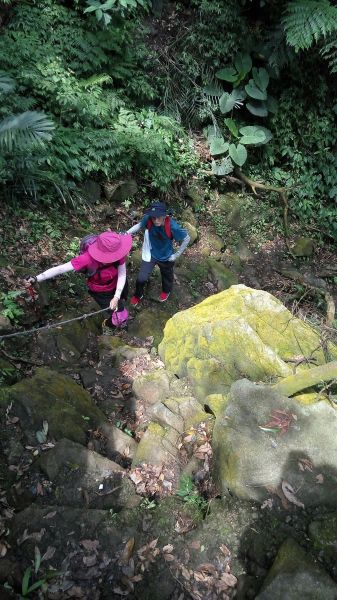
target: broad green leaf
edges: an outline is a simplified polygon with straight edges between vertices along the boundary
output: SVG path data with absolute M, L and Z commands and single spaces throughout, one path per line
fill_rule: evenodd
M 218 128 L 217 128 L 213 125 L 211 125 L 203 129 L 203 131 L 204 135 L 210 143 L 214 138 L 222 137 L 221 136 L 221 134 Z
M 103 11 L 101 9 L 97 9 L 95 15 L 96 13 L 96 17 L 99 22 L 102 19 L 103 15 Z
M 262 91 L 266 91 L 269 81 L 269 75 L 266 69 L 262 68 L 256 69 L 258 68 L 253 68 L 252 72 L 254 81 L 258 88 Z
M 239 166 L 241 166 L 246 162 L 247 158 L 247 151 L 245 147 L 241 144 L 240 143 L 236 146 L 235 144 L 231 144 L 229 147 L 229 154 L 233 161 Z
M 261 130 L 264 134 L 265 137 L 264 140 L 254 145 L 258 146 L 266 144 L 273 138 L 273 135 L 269 129 L 261 126 L 259 126 L 259 130 Z
M 250 113 L 256 116 L 262 117 L 266 117 L 268 115 L 268 111 L 266 103 L 263 101 L 254 101 L 252 100 L 251 102 L 247 102 L 246 104 L 246 108 L 248 109 Z
M 252 66 L 252 62 L 251 58 L 249 54 L 240 54 L 235 57 L 234 61 L 234 65 L 240 75 L 242 74 L 245 75 L 251 70 Z
M 31 574 L 31 567 L 28 567 L 25 571 L 22 581 L 22 594 L 24 597 L 27 593 L 29 586 L 29 582 Z
M 234 68 L 232 67 L 227 67 L 229 68 L 225 68 L 218 70 L 215 74 L 215 75 L 218 79 L 234 83 L 237 80 L 238 74 Z
M 267 98 L 267 94 L 266 92 L 259 89 L 256 85 L 253 79 L 250 79 L 248 84 L 245 86 L 245 90 L 249 96 L 255 99 L 260 100 L 266 100 Z
M 38 431 L 36 431 L 36 438 L 39 444 L 45 443 L 47 438 L 44 432 L 40 430 Z
M 278 104 L 277 100 L 273 97 L 272 96 L 268 96 L 267 101 L 267 110 L 273 114 L 277 113 L 278 109 Z
M 38 546 L 35 546 L 35 552 L 34 567 L 35 575 L 37 574 L 40 568 L 41 562 L 41 554 L 39 549 Z
M 248 145 L 253 144 L 264 143 L 266 136 L 263 130 L 263 128 L 255 126 L 245 126 L 240 128 L 240 132 L 242 136 L 240 143 Z
M 213 139 L 210 145 L 210 152 L 212 156 L 216 156 L 224 153 L 228 150 L 229 144 L 225 142 L 223 138 L 213 138 Z
M 236 123 L 233 119 L 227 118 L 225 118 L 224 121 L 225 125 L 227 126 L 231 133 L 234 137 L 238 137 L 238 127 Z
M 220 161 L 216 161 L 214 159 L 212 162 L 212 171 L 214 175 L 220 176 L 224 176 L 228 174 L 233 171 L 233 165 L 231 160 L 229 156 L 225 157 Z
M 234 107 L 239 109 L 242 105 L 246 95 L 244 91 L 240 89 L 234 89 L 231 93 L 225 92 L 221 97 L 219 101 L 219 105 L 220 111 L 224 114 L 229 113 Z

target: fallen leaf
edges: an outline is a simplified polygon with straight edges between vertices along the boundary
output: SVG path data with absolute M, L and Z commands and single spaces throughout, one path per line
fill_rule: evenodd
M 119 561 L 122 564 L 127 564 L 130 559 L 132 555 L 135 543 L 135 539 L 134 538 L 130 538 L 125 545 Z
M 54 556 L 56 549 L 55 547 L 49 546 L 48 547 L 46 551 L 43 555 L 41 559 L 41 563 L 42 562 L 46 560 L 49 560 Z
M 311 472 L 313 471 L 313 464 L 310 460 L 305 458 L 302 458 L 298 460 L 298 465 L 301 471 L 303 471 L 307 470 Z
M 56 515 L 56 511 L 53 511 L 48 513 L 42 518 L 46 519 L 49 519 L 55 516 Z
M 91 552 L 97 552 L 98 546 L 99 548 L 100 543 L 98 540 L 94 540 L 87 539 L 80 541 L 80 545 L 81 545 L 87 550 Z
M 221 544 L 219 548 L 220 548 L 220 550 L 224 555 L 225 556 L 230 556 L 231 554 L 231 553 L 227 546 L 223 544 Z
M 233 575 L 229 573 L 223 573 L 221 577 L 221 579 L 226 585 L 230 587 L 234 587 L 235 586 L 237 582 L 237 578 Z
M 316 482 L 319 484 L 323 484 L 324 482 L 324 478 L 323 474 L 320 474 L 316 475 Z
M 287 481 L 283 480 L 281 485 L 283 493 L 287 500 L 292 503 L 299 507 L 305 508 L 304 504 L 297 499 L 295 495 L 295 491 L 292 487 Z
M 268 498 L 262 503 L 261 508 L 262 509 L 269 508 L 270 510 L 273 506 L 273 500 L 272 498 Z
M 43 496 L 44 494 L 44 489 L 40 482 L 37 483 L 36 491 L 36 495 L 40 495 Z
M 97 558 L 96 554 L 95 554 L 88 556 L 84 556 L 83 559 L 82 559 L 85 566 L 90 567 L 94 566 L 96 564 Z
M 2 558 L 6 555 L 7 551 L 7 545 L 6 543 L 1 541 L 0 544 L 0 557 Z
M 198 550 L 200 549 L 201 543 L 199 540 L 194 540 L 189 544 L 189 548 L 193 549 Z
M 213 575 L 216 574 L 216 569 L 212 563 L 202 563 L 204 564 L 200 564 L 197 568 L 197 571 L 206 572 L 207 572 Z
M 165 552 L 170 552 L 168 553 L 172 552 L 173 548 L 173 545 L 171 544 L 167 544 L 169 545 L 164 546 L 162 550 L 165 554 Z
M 166 553 L 164 555 L 164 560 L 168 562 L 171 562 L 175 560 L 175 558 L 172 554 Z

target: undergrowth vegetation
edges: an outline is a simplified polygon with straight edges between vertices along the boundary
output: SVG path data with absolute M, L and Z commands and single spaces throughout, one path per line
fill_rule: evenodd
M 96 0 L 39 0 L 16 2 L 1 0 L 0 140 L 0 180 L 3 196 L 10 202 L 40 202 L 51 205 L 61 199 L 77 208 L 83 200 L 80 185 L 90 178 L 100 184 L 130 176 L 138 179 L 147 199 L 164 193 L 168 199 L 172 190 L 177 198 L 190 178 L 209 171 L 212 157 L 214 182 L 241 168 L 246 176 L 277 186 L 289 188 L 289 208 L 300 223 L 337 238 L 336 211 L 337 189 L 336 149 L 336 62 L 337 8 L 335 2 L 324 0 L 245 0 L 224 2 L 220 0 L 166 1 L 131 0 L 100 2 Z

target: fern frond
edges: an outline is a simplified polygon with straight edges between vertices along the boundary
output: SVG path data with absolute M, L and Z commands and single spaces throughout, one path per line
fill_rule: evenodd
M 103 84 L 103 83 L 107 83 L 112 81 L 112 79 L 109 75 L 105 74 L 101 74 L 97 75 L 93 75 L 87 79 L 79 81 L 79 86 L 85 89 L 87 89 L 94 86 L 99 86 Z
M 334 36 L 330 36 L 330 38 L 320 51 L 320 54 L 327 60 L 328 60 L 330 72 L 333 73 L 337 73 L 337 34 L 332 35 Z
M 337 30 L 337 7 L 330 4 L 329 0 L 293 0 L 287 6 L 286 13 L 282 20 L 282 24 L 286 33 L 286 39 L 288 44 L 294 48 L 296 52 L 309 48 L 322 37 L 324 37 L 330 33 Z
M 7 93 L 13 90 L 15 86 L 14 80 L 10 77 L 7 73 L 0 71 L 0 92 Z
M 0 147 L 12 152 L 14 147 L 23 148 L 30 144 L 40 143 L 41 144 L 51 139 L 51 132 L 55 127 L 53 121 L 48 118 L 43 112 L 29 111 L 20 114 L 9 116 L 0 123 Z

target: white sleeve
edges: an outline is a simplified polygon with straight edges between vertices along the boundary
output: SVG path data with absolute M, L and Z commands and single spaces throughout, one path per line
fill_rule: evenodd
M 133 234 L 138 232 L 142 227 L 141 228 L 141 223 L 139 222 L 128 230 L 127 231 L 126 233 L 129 234 Z
M 118 277 L 116 289 L 114 297 L 120 299 L 123 290 L 125 285 L 126 279 L 126 265 L 125 263 L 123 264 L 118 266 Z
M 71 262 L 69 262 L 64 264 L 53 267 L 47 270 L 40 274 L 36 277 L 37 282 L 41 282 L 55 277 L 64 273 L 69 272 L 74 270 L 74 268 Z

